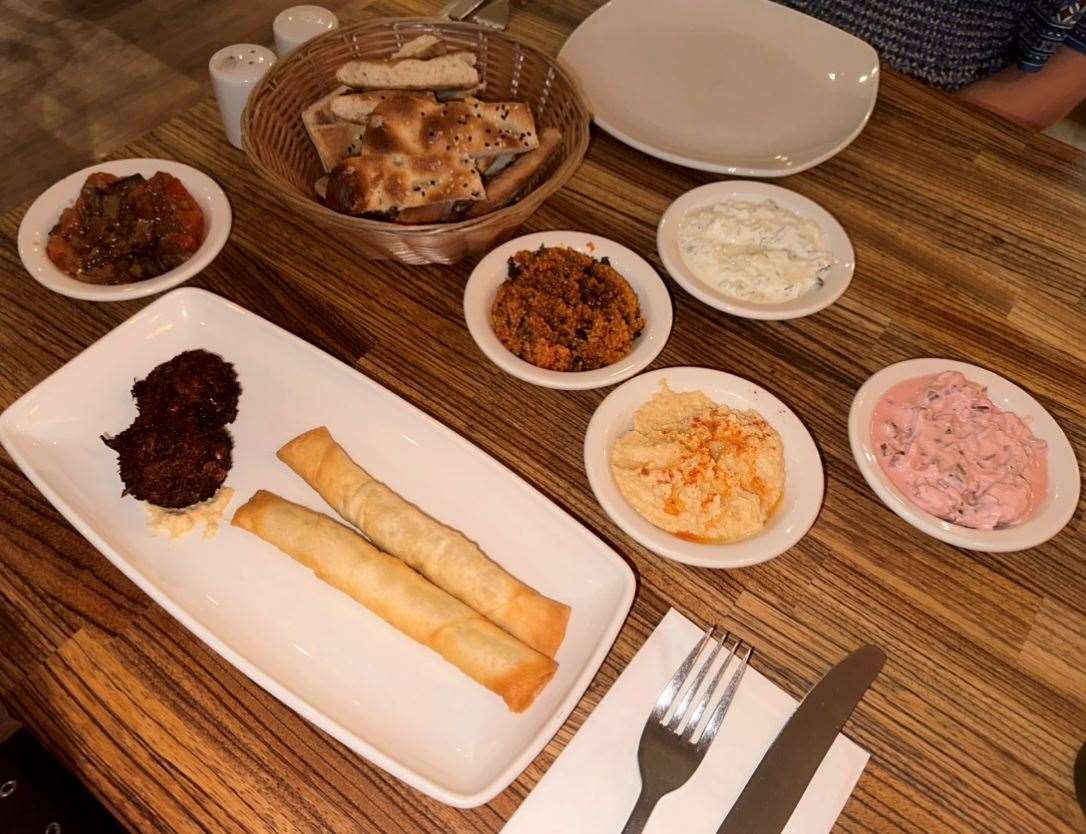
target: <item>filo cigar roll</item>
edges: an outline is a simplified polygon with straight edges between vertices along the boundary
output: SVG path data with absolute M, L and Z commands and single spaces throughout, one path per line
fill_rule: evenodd
M 262 489 L 234 514 L 232 524 L 255 534 L 314 571 L 318 578 L 347 594 L 412 639 L 432 649 L 478 683 L 501 696 L 511 711 L 524 712 L 558 669 L 553 660 L 528 647 L 409 568 L 404 562 L 378 550 L 353 530 L 324 515 L 288 501 Z
M 541 653 L 553 659 L 564 637 L 570 613 L 568 606 L 544 596 L 508 573 L 462 533 L 437 521 L 375 479 L 354 462 L 324 427 L 317 427 L 295 438 L 280 449 L 277 455 L 321 495 L 341 517 L 361 530 L 378 548 L 397 557 L 480 614 Z

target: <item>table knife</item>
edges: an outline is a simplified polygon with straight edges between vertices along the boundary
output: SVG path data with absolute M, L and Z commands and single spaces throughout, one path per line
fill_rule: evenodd
M 463 20 L 469 16 L 487 1 L 485 0 L 453 0 L 443 7 L 439 13 L 439 17 L 446 18 L 453 20 Z
M 834 740 L 860 700 L 885 664 L 886 655 L 877 647 L 868 644 L 855 651 L 830 670 L 806 696 L 769 748 L 716 834 L 780 834 Z

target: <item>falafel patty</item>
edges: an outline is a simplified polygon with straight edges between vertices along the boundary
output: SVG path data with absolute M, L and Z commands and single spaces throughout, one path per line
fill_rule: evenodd
M 224 426 L 236 418 L 241 389 L 233 366 L 217 355 L 200 349 L 183 352 L 156 367 L 131 388 L 140 413 L 130 426 L 115 436 L 102 435 L 103 442 L 118 454 L 119 473 L 124 486 L 123 493 L 165 509 L 181 509 L 207 500 L 214 496 L 226 478 L 232 465 L 232 437 Z
M 178 417 L 192 419 L 209 426 L 220 426 L 235 421 L 241 389 L 234 367 L 217 355 L 200 348 L 183 352 L 156 367 L 144 378 L 133 385 L 132 392 L 141 415 L 163 419 Z
M 202 502 L 212 497 L 226 479 L 232 464 L 232 438 L 227 430 L 220 426 L 206 427 L 191 419 L 155 420 L 141 415 L 126 429 L 114 437 L 103 436 L 104 443 L 116 452 L 125 494 L 167 509 L 178 509 Z

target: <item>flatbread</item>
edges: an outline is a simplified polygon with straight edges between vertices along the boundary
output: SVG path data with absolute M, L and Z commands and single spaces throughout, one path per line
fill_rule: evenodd
M 335 98 L 350 92 L 350 88 L 342 85 L 336 88 L 313 103 L 302 112 L 302 122 L 308 126 L 335 123 L 339 119 L 331 112 L 330 105 Z
M 361 148 L 361 140 L 365 130 L 365 125 L 344 122 L 331 111 L 331 104 L 335 99 L 350 91 L 348 87 L 341 86 L 322 97 L 304 110 L 301 117 L 307 132 L 317 152 L 323 168 L 327 172 L 332 170 L 342 159 L 359 154 Z
M 476 87 L 457 90 L 441 90 L 435 91 L 435 96 L 438 101 L 460 100 L 471 97 L 475 97 L 485 93 L 486 87 L 486 82 L 482 81 Z
M 346 159 L 332 171 L 327 188 L 327 203 L 333 209 L 351 214 L 380 213 L 444 202 L 484 199 L 485 194 L 481 178 L 470 156 L 452 152 L 408 156 L 401 154 L 370 154 Z
M 414 97 L 396 96 L 379 103 L 371 112 L 362 142 L 361 153 L 383 153 L 417 154 L 460 151 L 474 157 L 484 158 L 510 153 L 523 153 L 539 146 L 530 106 L 522 102 L 484 102 L 474 98 L 441 103 L 424 101 Z
M 420 59 L 427 59 L 447 54 L 447 50 L 443 41 L 435 35 L 423 34 L 407 42 L 398 50 L 392 54 L 391 59 L 415 58 Z
M 319 125 L 307 129 L 325 171 L 329 172 L 340 162 L 349 157 L 357 155 L 361 149 L 361 143 L 365 130 L 365 126 L 346 122 L 338 122 L 333 124 Z
M 545 165 L 559 145 L 562 137 L 561 130 L 551 127 L 542 130 L 538 148 L 519 156 L 486 184 L 486 199 L 469 204 L 464 215 L 465 219 L 481 216 L 502 207 L 512 201 L 520 193 L 535 174 Z
M 479 166 L 483 177 L 493 177 L 504 169 L 516 159 L 518 155 L 511 153 L 507 153 L 480 160 Z
M 478 86 L 480 79 L 475 67 L 476 57 L 473 53 L 460 52 L 448 54 L 428 59 L 406 58 L 383 61 L 354 61 L 343 64 L 336 73 L 339 82 L 353 88 L 360 89 L 441 90 L 466 89 Z
M 331 99 L 329 103 L 329 111 L 335 119 L 361 124 L 365 124 L 378 105 L 392 97 L 403 96 L 419 98 L 421 100 L 432 102 L 436 101 L 433 93 L 424 91 L 395 91 L 382 90 L 363 92 L 349 92 Z M 342 91 L 350 88 L 343 87 Z
M 457 207 L 469 204 L 462 201 L 447 201 L 426 206 L 406 208 L 393 213 L 389 218 L 395 222 L 409 225 L 430 224 L 444 222 L 451 220 Z

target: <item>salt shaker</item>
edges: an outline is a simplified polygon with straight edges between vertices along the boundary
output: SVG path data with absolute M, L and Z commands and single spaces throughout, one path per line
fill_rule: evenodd
M 314 5 L 299 5 L 284 10 L 277 15 L 272 24 L 276 50 L 280 58 L 284 58 L 298 47 L 312 38 L 338 27 L 338 20 L 335 14 L 325 8 Z
M 277 59 L 276 55 L 265 47 L 253 44 L 236 44 L 219 49 L 210 59 L 209 66 L 213 89 L 217 99 L 225 133 L 229 142 L 237 148 L 242 148 L 241 137 L 241 116 L 251 92 Z

